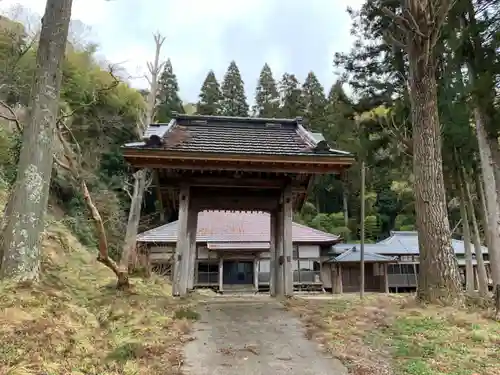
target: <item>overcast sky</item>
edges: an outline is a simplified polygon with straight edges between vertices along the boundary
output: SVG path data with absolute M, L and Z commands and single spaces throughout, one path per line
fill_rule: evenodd
M 350 34 L 350 19 L 346 12 L 347 5 L 358 8 L 363 0 L 151 0 L 74 0 L 72 18 L 80 20 L 91 28 L 91 33 L 86 33 L 85 37 L 99 44 L 99 53 L 112 63 L 120 63 L 132 77 L 139 77 L 144 74 L 146 62 L 151 59 L 154 53 L 153 32 L 159 31 L 167 38 L 162 51 L 163 58 L 170 58 L 179 81 L 182 100 L 196 102 L 202 82 L 209 69 L 213 69 L 221 80 L 229 63 L 233 58 L 239 67 L 245 84 L 247 95 L 252 102 L 255 85 L 262 65 L 267 61 L 277 79 L 284 72 L 295 73 L 302 82 L 310 70 L 315 71 L 327 91 L 336 78 L 332 62 L 334 52 L 348 51 L 354 42 Z M 0 10 L 5 11 L 19 3 L 39 15 L 43 15 L 46 0 L 0 0 Z M 137 87 L 147 86 L 144 79 L 134 78 L 132 84 Z

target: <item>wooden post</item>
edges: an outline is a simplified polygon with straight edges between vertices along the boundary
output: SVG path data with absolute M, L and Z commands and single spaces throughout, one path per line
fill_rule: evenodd
M 283 250 L 284 240 L 284 223 L 283 206 L 280 204 L 277 211 L 275 223 L 276 227 L 274 234 L 275 234 L 275 251 L 276 255 L 275 270 L 275 280 L 276 296 L 280 297 L 284 296 L 284 282 L 283 278 L 284 272 L 284 254 Z
M 388 269 L 388 265 L 386 262 L 384 265 L 384 289 L 386 294 L 390 293 L 389 292 L 389 284 Z
M 255 255 L 254 262 L 254 287 L 256 294 L 259 290 L 259 260 L 257 255 Z
M 360 251 L 360 273 L 361 271 L 360 280 L 360 299 L 364 298 L 365 286 L 365 266 L 364 253 L 365 231 L 365 164 L 362 160 L 361 167 L 361 214 L 361 218 Z
M 292 265 L 293 255 L 292 229 L 293 223 L 292 193 L 291 185 L 288 185 L 283 192 L 283 256 L 284 260 L 283 271 L 283 275 L 284 295 L 289 297 L 293 295 L 293 269 Z
M 336 293 L 339 294 L 343 294 L 343 289 L 342 272 L 342 268 L 340 263 L 337 264 L 336 277 Z
M 275 297 L 277 292 L 276 284 L 277 266 L 277 260 L 278 262 L 277 255 L 276 240 L 277 218 L 277 212 L 273 210 L 270 214 L 270 250 L 269 248 L 270 254 L 270 270 L 269 283 L 270 293 L 271 297 Z
M 188 216 L 190 196 L 190 190 L 188 186 L 184 186 L 180 188 L 179 201 L 179 215 L 177 236 L 177 240 L 174 259 L 174 273 L 172 291 L 174 296 L 183 296 L 187 294 L 188 280 L 189 253 L 188 222 Z
M 188 276 L 189 274 L 188 283 L 188 290 L 193 290 L 194 288 L 195 270 L 195 266 L 197 254 L 197 246 L 196 237 L 197 231 L 198 211 L 190 206 L 188 214 L 188 226 L 189 248 L 189 255 Z
M 480 289 L 479 286 L 479 280 L 478 269 L 478 265 L 475 265 L 474 267 L 473 265 L 474 282 L 474 290 L 476 290 Z
M 155 185 L 156 195 L 158 203 L 158 208 L 160 215 L 160 221 L 161 223 L 165 223 L 165 212 L 163 204 L 161 189 L 161 188 L 159 180 L 159 173 L 158 169 L 155 169 L 153 173 L 154 183 Z
M 218 277 L 219 275 L 219 292 L 223 293 L 223 259 L 222 255 L 220 255 L 219 260 L 219 272 Z

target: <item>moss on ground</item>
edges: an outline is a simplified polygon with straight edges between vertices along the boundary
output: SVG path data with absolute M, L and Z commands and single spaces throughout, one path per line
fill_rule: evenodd
M 460 310 L 442 307 L 424 307 L 417 305 L 412 297 L 377 295 L 368 295 L 363 302 L 356 296 L 345 295 L 326 300 L 306 300 L 297 298 L 288 301 L 287 305 L 289 309 L 299 314 L 305 323 L 310 337 L 319 340 L 324 346 L 345 363 L 353 374 L 450 375 L 500 375 L 500 324 L 489 319 L 489 314 L 486 310 L 466 309 Z
M 191 322 L 198 315 L 190 310 L 189 301 L 178 302 L 172 298 L 170 285 L 158 278 L 148 280 L 132 279 L 133 287 L 128 292 L 116 291 L 114 274 L 95 260 L 96 254 L 82 246 L 62 223 L 52 222 L 47 229 L 44 242 L 44 256 L 41 282 L 33 285 L 15 285 L 4 282 L 0 284 L 0 374 L 18 375 L 37 374 L 94 374 L 99 375 L 126 374 L 179 374 L 182 362 L 181 347 L 190 329 Z

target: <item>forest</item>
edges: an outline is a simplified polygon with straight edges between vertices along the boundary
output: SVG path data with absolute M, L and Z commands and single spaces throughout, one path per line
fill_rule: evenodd
M 462 0 L 427 10 L 412 3 L 403 9 L 398 1 L 367 0 L 359 11 L 349 10 L 355 42 L 350 52 L 332 55 L 332 71 L 343 72 L 332 87 L 324 87 L 312 70 L 301 83 L 292 71 L 275 78 L 270 65 L 264 63 L 259 77 L 242 77 L 235 60 L 230 63 L 224 76 L 217 78 L 212 70 L 207 73 L 196 103 L 182 102 L 173 64 L 170 60 L 151 66 L 153 91 L 133 89 L 112 64 L 108 66 L 96 57 L 96 46 L 88 41 L 67 40 L 62 67 L 58 123 L 72 144 L 71 148 L 63 136 L 55 153 L 56 161 L 50 171 L 50 203 L 63 209 L 64 219 L 83 243 L 90 246 L 100 246 L 102 240 L 87 212 L 89 195 L 102 218 L 112 260 L 120 259 L 132 200 L 143 197 L 132 193 L 133 180 L 121 155 L 120 146 L 139 137 L 144 114 L 150 112 L 146 120 L 167 123 L 173 112 L 185 112 L 209 115 L 303 118 L 310 130 L 322 132 L 332 148 L 354 152 L 357 163 L 343 175 L 318 178 L 302 211 L 296 214 L 295 220 L 325 231 L 340 235 L 347 241 L 359 241 L 361 222 L 360 212 L 361 164 L 367 166 L 364 228 L 367 241 L 377 241 L 388 236 L 391 230 L 419 230 L 435 260 L 450 253 L 450 236 L 488 245 L 491 254 L 498 243 L 496 226 L 498 211 L 497 197 L 499 152 L 497 118 L 497 59 L 498 8 L 495 3 L 482 0 Z M 37 71 L 37 56 L 43 39 L 27 32 L 25 25 L 3 16 L 0 20 L 0 92 L 2 125 L 0 137 L 2 183 L 8 189 L 16 180 L 17 166 L 22 160 L 22 123 L 28 120 L 32 78 Z M 139 199 L 140 231 L 161 223 L 152 191 L 145 187 L 145 200 Z M 243 79 L 257 81 L 256 93 L 245 93 Z M 69 163 L 68 149 L 78 167 L 77 173 L 56 156 L 64 155 Z M 156 39 L 157 55 L 163 41 Z M 169 221 L 176 220 L 176 212 L 170 212 Z

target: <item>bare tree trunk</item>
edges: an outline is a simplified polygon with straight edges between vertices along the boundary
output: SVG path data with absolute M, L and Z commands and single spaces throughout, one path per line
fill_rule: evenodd
M 28 119 L 23 132 L 22 145 L 16 181 L 6 211 L 11 213 L 10 217 L 5 217 L 0 240 L 0 247 L 3 255 L 0 275 L 18 280 L 37 280 L 39 276 L 41 252 L 41 235 L 44 229 L 53 159 L 53 148 L 62 74 L 62 64 L 67 40 L 72 4 L 72 0 L 47 0 L 36 58 L 37 66 L 31 92 Z
M 485 266 L 481 245 L 480 238 L 480 233 L 474 208 L 474 205 L 468 182 L 464 178 L 464 193 L 467 200 L 468 211 L 470 214 L 473 232 L 472 234 L 472 238 L 474 246 L 474 250 L 476 258 L 478 274 L 478 283 L 479 293 L 483 296 L 487 295 L 488 289 L 488 279 Z
M 462 184 L 458 184 L 460 185 L 460 209 L 462 220 L 463 234 L 463 238 L 465 250 L 466 273 L 466 291 L 470 292 L 474 291 L 474 273 L 472 261 L 471 238 L 470 230 L 469 221 L 467 213 L 467 206 L 465 194 L 464 189 Z
M 345 181 L 343 181 L 342 185 L 343 189 L 342 195 L 343 203 L 344 221 L 344 225 L 347 229 L 349 226 L 349 220 L 348 201 L 348 196 L 347 185 Z
M 129 214 L 126 234 L 125 241 L 120 262 L 120 271 L 123 275 L 123 277 L 128 279 L 128 274 L 129 266 L 134 269 L 137 262 L 135 261 L 136 239 L 141 214 L 142 200 L 146 185 L 147 170 L 143 169 L 138 171 L 134 175 L 134 179 L 135 179 Z
M 124 244 L 120 264 L 121 272 L 128 274 L 130 265 L 131 271 L 135 268 L 135 264 L 130 264 L 130 259 L 137 259 L 136 248 L 136 243 L 143 199 L 148 183 L 146 182 L 147 174 L 147 170 L 141 170 L 134 174 L 134 187 Z M 156 49 L 155 50 L 155 59 L 153 63 L 148 63 L 148 68 L 152 78 L 149 79 L 150 87 L 150 92 L 148 96 L 148 103 L 144 123 L 138 129 L 137 134 L 141 137 L 145 128 L 151 124 L 153 120 L 156 102 L 156 98 L 158 90 L 158 77 L 163 64 L 160 64 L 160 52 L 165 39 L 159 33 L 154 36 Z
M 450 2 L 443 0 L 428 1 L 406 0 L 404 5 L 406 20 L 392 13 L 394 19 L 405 31 L 404 46 L 408 55 L 409 67 L 409 94 L 411 105 L 413 132 L 413 166 L 415 178 L 415 203 L 420 255 L 420 271 L 417 295 L 418 299 L 425 302 L 463 303 L 463 294 L 457 262 L 451 243 L 451 233 L 448 220 L 442 162 L 442 142 L 437 103 L 435 46 L 438 40 L 443 21 L 451 6 Z M 413 25 L 410 29 L 406 25 Z
M 475 107 L 474 112 L 476 123 L 476 130 L 478 141 L 482 173 L 485 191 L 485 198 L 487 210 L 487 220 L 488 226 L 484 229 L 488 231 L 487 237 L 490 242 L 488 250 L 490 261 L 491 272 L 494 286 L 500 283 L 500 212 L 497 199 L 497 189 L 495 177 L 493 157 L 490 148 L 488 144 L 486 131 L 484 127 L 483 117 L 479 109 Z

